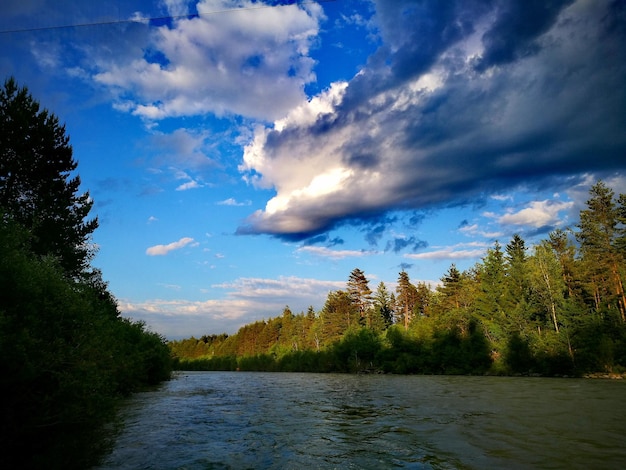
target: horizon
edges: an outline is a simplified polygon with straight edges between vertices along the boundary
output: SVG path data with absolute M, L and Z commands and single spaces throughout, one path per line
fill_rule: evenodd
M 12 76 L 67 127 L 83 190 L 90 192 L 100 224 L 92 239 L 99 250 L 92 264 L 101 270 L 124 317 L 145 321 L 149 328 L 171 340 L 213 334 L 234 334 L 241 326 L 280 315 L 286 305 L 296 314 L 312 306 L 319 312 L 329 291 L 343 289 L 353 268 L 363 269 L 373 291 L 382 280 L 391 291 L 402 269 L 412 281 L 435 285 L 453 263 L 462 271 L 478 263 L 497 240 L 503 247 L 518 233 L 530 247 L 556 229 L 575 226 L 591 185 L 600 179 L 617 194 L 626 192 L 626 7 L 619 2 L 563 0 L 550 5 L 510 2 L 443 4 L 437 1 L 346 1 L 266 2 L 218 0 L 111 1 L 97 5 L 77 1 L 9 0 L 0 9 L 0 69 L 4 79 Z

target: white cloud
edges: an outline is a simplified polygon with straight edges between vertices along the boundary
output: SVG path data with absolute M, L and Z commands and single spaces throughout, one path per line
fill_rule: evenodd
M 148 119 L 162 119 L 166 117 L 196 115 L 210 112 L 219 115 L 232 113 L 262 119 L 276 119 L 305 98 L 304 86 L 315 79 L 313 71 L 314 62 L 309 56 L 310 43 L 316 38 L 323 12 L 317 3 L 297 4 L 258 9 L 259 4 L 248 0 L 236 1 L 228 0 L 203 0 L 196 5 L 199 17 L 175 19 L 174 25 L 157 28 L 148 47 L 161 53 L 166 60 L 151 61 L 141 56 L 118 61 L 111 59 L 94 76 L 95 81 L 117 91 L 126 108 L 131 101 L 132 113 Z M 187 10 L 184 2 L 170 1 L 169 5 L 174 14 Z
M 487 245 L 479 242 L 474 242 L 470 243 L 462 243 L 436 250 L 422 253 L 406 254 L 404 256 L 405 258 L 425 260 L 452 260 L 467 259 L 480 258 L 486 253 Z
M 183 191 L 187 190 L 201 187 L 201 185 L 196 181 L 192 180 L 178 186 L 175 191 Z
M 232 198 L 228 198 L 228 199 L 217 202 L 217 205 L 236 206 L 247 206 L 251 205 L 251 201 L 239 202 L 236 199 Z
M 295 251 L 298 253 L 308 253 L 325 258 L 328 258 L 336 260 L 351 257 L 361 257 L 372 254 L 372 251 L 345 250 L 333 250 L 325 247 L 313 246 L 302 246 Z
M 185 237 L 175 242 L 170 243 L 166 245 L 157 245 L 150 247 L 146 250 L 146 254 L 150 256 L 160 256 L 165 255 L 172 251 L 180 249 L 186 246 L 194 243 L 194 239 L 189 237 Z
M 239 278 L 234 281 L 211 286 L 211 291 L 222 290 L 226 292 L 226 298 L 199 301 L 154 299 L 140 302 L 124 300 L 119 302 L 120 310 L 124 316 L 139 320 L 144 320 L 151 329 L 166 336 L 171 339 L 225 332 L 232 334 L 240 327 L 258 320 L 280 316 L 286 304 L 296 313 L 304 311 L 310 306 L 320 309 L 329 291 L 345 288 L 345 281 L 330 281 L 293 277 L 281 277 L 277 279 L 253 278 Z M 209 291 L 202 288 L 203 293 Z
M 490 232 L 483 230 L 481 230 L 478 224 L 473 224 L 471 225 L 464 226 L 458 229 L 462 234 L 470 236 L 476 236 L 476 235 L 491 239 L 500 237 L 504 234 L 498 231 Z
M 529 206 L 517 212 L 512 212 L 499 217 L 498 220 L 501 224 L 508 225 L 517 225 L 530 226 L 535 228 L 539 228 L 551 225 L 560 225 L 561 221 L 559 217 L 560 211 L 567 210 L 573 208 L 574 202 L 564 202 L 545 200 L 543 201 L 533 201 L 529 203 Z

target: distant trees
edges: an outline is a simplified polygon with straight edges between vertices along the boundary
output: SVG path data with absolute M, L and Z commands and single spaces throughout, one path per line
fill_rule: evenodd
M 231 367 L 261 367 L 267 370 L 343 371 L 378 370 L 400 373 L 582 374 L 588 371 L 626 371 L 626 329 L 623 285 L 626 274 L 626 195 L 615 196 L 601 181 L 590 188 L 590 196 L 576 231 L 557 230 L 530 248 L 518 233 L 503 247 L 496 241 L 480 262 L 462 272 L 453 263 L 434 289 L 423 282 L 413 283 L 405 271 L 400 272 L 394 294 L 382 282 L 371 292 L 364 272 L 357 268 L 351 272 L 345 290 L 330 292 L 322 309 L 316 313 L 311 307 L 306 313 L 282 315 L 282 324 L 273 318 L 257 326 L 262 329 L 272 325 L 272 335 L 278 338 L 274 346 L 256 348 L 253 354 L 257 359 L 249 360 L 241 347 L 227 350 L 226 345 L 243 344 L 247 327 L 222 342 L 214 342 L 202 360 L 204 368 L 223 367 L 226 355 Z M 201 362 L 189 362 L 180 342 L 171 342 L 170 347 L 185 367 L 195 367 Z M 287 336 L 289 343 L 298 343 L 298 350 L 276 347 L 285 343 Z
M 97 226 L 97 219 L 87 219 L 93 203 L 87 194 L 77 194 L 81 180 L 72 174 L 76 167 L 65 131 L 54 115 L 42 110 L 25 88 L 18 88 L 14 80 L 9 78 L 0 92 L 0 370 L 1 409 L 0 438 L 2 445 L 0 467 L 7 468 L 18 462 L 23 468 L 88 468 L 97 463 L 98 452 L 105 448 L 104 425 L 112 419 L 117 397 L 169 378 L 171 370 L 170 352 L 162 337 L 147 331 L 144 324 L 120 318 L 116 302 L 98 271 L 90 266 L 91 255 L 90 236 Z

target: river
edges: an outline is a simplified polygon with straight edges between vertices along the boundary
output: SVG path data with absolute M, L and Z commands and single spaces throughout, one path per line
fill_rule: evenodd
M 626 381 L 615 380 L 442 376 L 351 375 L 323 374 L 226 372 L 184 372 L 155 390 L 134 395 L 122 409 L 123 429 L 100 469 L 372 469 L 399 468 L 428 469 L 577 469 L 618 469 L 626 466 Z

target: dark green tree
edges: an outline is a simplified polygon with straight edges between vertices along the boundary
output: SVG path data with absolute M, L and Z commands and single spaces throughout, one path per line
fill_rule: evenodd
M 399 273 L 398 283 L 396 289 L 396 317 L 397 315 L 396 323 L 400 323 L 404 325 L 405 330 L 408 330 L 411 321 L 413 317 L 413 312 L 416 301 L 417 288 L 410 282 L 409 274 L 404 271 Z
M 413 318 L 422 318 L 428 316 L 430 313 L 433 293 L 429 285 L 423 281 L 419 281 L 415 287 L 415 302 L 413 308 Z
M 359 323 L 359 314 L 358 310 L 352 302 L 348 292 L 341 290 L 336 291 L 332 291 L 328 294 L 327 299 L 318 319 L 320 326 L 318 336 L 324 347 L 340 339 L 348 329 L 357 327 Z
M 508 329 L 514 331 L 522 331 L 526 329 L 530 320 L 529 293 L 528 270 L 526 248 L 525 242 L 519 234 L 515 234 L 506 246 L 504 255 L 507 291 L 504 297 L 503 305 L 508 318 Z
M 380 331 L 386 330 L 393 322 L 393 304 L 392 297 L 383 281 L 381 281 L 378 285 L 373 297 L 375 316 L 374 327 L 375 325 L 375 330 Z
M 71 174 L 77 167 L 65 128 L 55 115 L 40 107 L 25 87 L 19 88 L 14 79 L 9 78 L 0 91 L 0 189 L 0 209 L 2 216 L 18 223 L 30 231 L 31 250 L 36 254 L 54 256 L 68 275 L 76 277 L 86 269 L 93 254 L 93 250 L 90 244 L 90 235 L 98 227 L 97 219 L 86 220 L 93 204 L 87 192 L 79 195 L 80 177 Z
M 620 194 L 618 198 L 617 215 L 617 221 L 618 223 L 616 228 L 617 232 L 617 236 L 615 241 L 615 245 L 621 255 L 623 259 L 626 259 L 626 194 Z
M 369 282 L 363 271 L 356 267 L 350 274 L 347 284 L 347 292 L 350 299 L 359 312 L 359 320 L 362 325 L 369 327 L 371 327 L 371 310 L 372 300 L 371 296 L 372 292 L 369 286 Z
M 505 249 L 506 269 L 509 281 L 509 289 L 512 302 L 515 303 L 522 301 L 527 294 L 527 279 L 526 250 L 525 241 L 516 233 L 507 245 Z
M 483 325 L 486 334 L 492 342 L 497 343 L 503 340 L 506 332 L 506 309 L 507 291 L 504 258 L 500 244 L 496 241 L 493 248 L 489 249 L 484 259 L 479 273 L 480 283 L 480 289 L 476 301 L 476 311 Z
M 549 234 L 549 244 L 555 253 L 560 264 L 563 280 L 567 288 L 567 297 L 571 298 L 577 295 L 576 278 L 576 248 L 570 241 L 567 232 L 561 229 L 557 229 Z
M 462 288 L 461 277 L 461 273 L 457 268 L 455 264 L 452 264 L 448 270 L 441 279 L 442 284 L 435 289 L 440 294 L 439 305 L 441 309 L 446 310 L 457 309 L 461 307 Z

